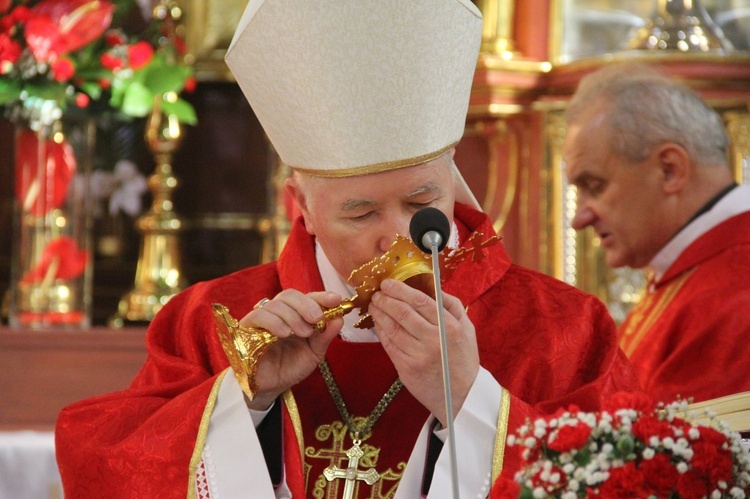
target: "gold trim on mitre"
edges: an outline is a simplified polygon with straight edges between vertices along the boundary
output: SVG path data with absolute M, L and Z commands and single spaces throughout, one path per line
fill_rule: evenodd
M 356 176 L 380 173 L 407 167 L 423 164 L 441 157 L 457 145 L 458 140 L 436 151 L 422 155 L 394 161 L 389 161 L 368 165 L 338 169 L 334 168 L 328 169 L 311 169 L 289 165 L 289 167 L 298 172 L 318 177 L 327 178 L 338 178 Z

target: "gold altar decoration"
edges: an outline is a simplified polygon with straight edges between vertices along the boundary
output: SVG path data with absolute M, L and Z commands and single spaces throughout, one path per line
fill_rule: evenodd
M 682 52 L 704 52 L 727 53 L 733 51 L 733 45 L 723 34 L 722 30 L 711 19 L 699 0 L 658 0 L 657 7 L 654 13 L 629 41 L 629 48 L 641 50 L 676 50 Z
M 483 19 L 482 40 L 479 52 L 498 55 L 505 60 L 512 59 L 518 55 L 515 48 L 513 37 L 513 25 L 515 9 L 515 1 L 479 0 L 476 5 L 482 13 Z
M 174 214 L 171 193 L 179 184 L 172 172 L 172 157 L 183 139 L 183 133 L 176 115 L 164 112 L 161 99 L 171 99 L 177 96 L 170 94 L 156 96 L 153 110 L 148 119 L 145 136 L 146 141 L 156 160 L 155 172 L 147 180 L 153 195 L 153 201 L 149 212 L 138 219 L 136 226 L 143 237 L 137 264 L 134 289 L 129 292 L 120 300 L 116 314 L 109 321 L 111 327 L 121 327 L 127 322 L 149 322 L 167 301 L 184 287 L 184 280 L 181 269 L 178 234 L 182 227 L 182 221 Z
M 338 306 L 323 310 L 324 318 L 313 326 L 314 332 L 323 332 L 330 320 L 341 317 L 358 307 L 360 318 L 355 327 L 366 329 L 373 327 L 372 319 L 367 311 L 373 295 L 379 290 L 382 282 L 387 279 L 399 280 L 432 296 L 434 292 L 433 288 L 431 259 L 410 240 L 398 234 L 390 249 L 383 256 L 375 258 L 351 273 L 348 283 L 354 287 L 356 294 L 343 300 Z M 242 325 L 230 313 L 227 307 L 218 303 L 212 303 L 213 311 L 218 336 L 239 384 L 251 401 L 257 390 L 256 377 L 258 364 L 262 356 L 279 338 L 262 329 Z M 497 234 L 482 241 L 483 234 L 477 232 L 470 237 L 466 245 L 447 256 L 440 255 L 441 278 L 446 281 L 458 265 L 470 258 L 476 262 L 484 257 L 482 249 L 495 244 L 499 241 Z

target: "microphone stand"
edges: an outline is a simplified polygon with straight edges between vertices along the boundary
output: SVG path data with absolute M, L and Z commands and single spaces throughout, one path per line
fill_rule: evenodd
M 448 359 L 447 342 L 444 319 L 443 300 L 440 278 L 439 252 L 438 248 L 442 240 L 441 235 L 433 230 L 424 235 L 423 243 L 430 241 L 424 246 L 429 246 L 431 251 L 434 284 L 437 306 L 441 353 L 444 393 L 446 408 L 446 419 L 451 468 L 451 478 L 453 498 L 459 499 L 458 476 L 452 402 L 452 394 Z

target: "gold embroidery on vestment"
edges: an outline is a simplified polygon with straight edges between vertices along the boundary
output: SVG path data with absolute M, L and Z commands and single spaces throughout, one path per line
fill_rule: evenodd
M 305 460 L 320 459 L 327 461 L 326 468 L 335 467 L 346 469 L 349 462 L 348 452 L 353 445 L 349 438 L 349 430 L 343 422 L 336 421 L 329 425 L 322 425 L 315 431 L 315 439 L 320 442 L 330 442 L 330 448 L 316 448 L 312 446 L 305 447 Z M 383 471 L 377 470 L 381 478 L 371 486 L 367 485 L 357 481 L 354 486 L 354 496 L 359 497 L 359 486 L 369 487 L 371 498 L 385 499 L 394 497 L 396 490 L 407 463 L 403 462 L 397 465 L 397 470 L 390 469 Z M 322 474 L 314 478 L 315 482 L 310 494 L 317 499 L 332 499 L 340 497 L 345 483 L 340 480 L 328 481 Z M 377 468 L 380 449 L 362 442 L 360 446 L 363 454 L 358 463 L 359 469 L 363 471 Z M 361 424 L 365 418 L 355 418 L 356 422 Z M 311 477 L 306 477 L 307 483 Z
M 634 309 L 630 318 L 621 333 L 619 344 L 626 355 L 629 359 L 651 329 L 654 324 L 674 298 L 695 269 L 685 273 L 656 292 L 647 294 L 644 298 Z

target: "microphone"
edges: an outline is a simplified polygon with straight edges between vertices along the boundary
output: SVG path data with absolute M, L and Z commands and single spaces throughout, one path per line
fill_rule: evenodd
M 436 244 L 438 253 L 442 251 L 446 245 L 448 241 L 450 230 L 450 224 L 446 216 L 439 210 L 433 207 L 427 207 L 419 210 L 414 214 L 410 222 L 410 234 L 413 241 L 424 253 L 432 253 L 431 247 L 434 242 Z
M 450 224 L 445 214 L 433 207 L 427 207 L 419 210 L 414 214 L 410 222 L 410 235 L 414 243 L 425 253 L 431 253 L 432 259 L 433 274 L 440 341 L 446 417 L 451 468 L 451 478 L 453 498 L 459 499 L 457 462 L 452 403 L 452 397 L 444 316 L 443 297 L 440 275 L 439 252 L 443 250 L 448 242 L 450 231 Z

